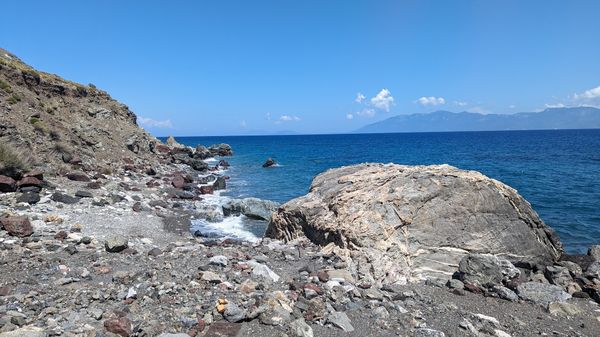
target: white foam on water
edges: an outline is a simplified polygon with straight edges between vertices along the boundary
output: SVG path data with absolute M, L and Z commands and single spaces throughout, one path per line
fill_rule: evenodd
M 210 222 L 203 220 L 194 220 L 192 223 L 192 230 L 201 232 L 205 236 L 210 238 L 212 237 L 222 239 L 228 238 L 242 240 L 252 242 L 256 242 L 260 240 L 257 236 L 245 229 L 243 224 L 245 216 L 241 215 L 242 216 L 235 216 L 225 217 L 221 222 Z
M 225 239 L 227 238 L 252 242 L 256 242 L 261 239 L 246 229 L 244 223 L 248 218 L 242 215 L 240 216 L 234 216 L 224 217 L 222 221 L 216 222 L 212 222 L 201 219 L 193 220 L 191 228 L 193 232 L 199 231 L 203 236 L 211 238 Z M 221 206 L 228 202 L 232 198 L 221 195 L 222 190 L 218 190 L 211 194 L 202 195 L 202 203 L 217 206 L 217 209 L 221 209 Z
M 206 163 L 214 163 L 220 161 L 212 157 L 210 158 L 208 158 L 203 161 Z

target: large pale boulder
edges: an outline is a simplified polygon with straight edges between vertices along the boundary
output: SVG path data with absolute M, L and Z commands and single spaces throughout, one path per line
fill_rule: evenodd
M 557 260 L 562 253 L 562 247 L 557 236 L 538 216 L 529 203 L 510 187 L 478 172 L 461 170 L 447 165 L 425 166 L 407 166 L 392 164 L 363 164 L 332 169 L 321 174 L 314 179 L 308 194 L 290 201 L 274 212 L 265 236 L 288 241 L 304 237 L 317 244 L 325 246 L 348 261 L 351 271 L 360 278 L 382 283 L 400 282 L 435 277 L 449 277 L 457 270 L 460 260 L 466 255 L 472 253 L 492 254 L 510 261 L 548 264 Z

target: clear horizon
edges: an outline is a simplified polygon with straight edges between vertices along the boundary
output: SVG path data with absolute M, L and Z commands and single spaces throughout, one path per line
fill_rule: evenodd
M 140 124 L 156 136 L 185 135 L 207 136 L 263 133 L 332 134 L 349 133 L 367 124 L 398 115 L 442 110 L 500 114 L 537 111 L 550 107 L 573 106 L 600 106 L 600 45 L 598 41 L 600 3 L 593 1 L 485 1 L 366 2 L 252 2 L 234 1 L 205 4 L 182 1 L 167 3 L 156 1 L 133 4 L 114 1 L 92 2 L 63 1 L 59 3 L 32 1 L 7 1 L 3 7 L 8 14 L 0 23 L 0 45 L 34 67 L 80 83 L 92 83 L 131 108 L 138 115 Z M 37 25 L 21 24 L 23 11 L 30 22 L 44 22 L 43 31 Z

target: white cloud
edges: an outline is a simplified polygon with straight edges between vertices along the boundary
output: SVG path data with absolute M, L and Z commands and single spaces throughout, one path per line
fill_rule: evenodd
M 442 97 L 437 97 L 432 96 L 428 97 L 421 97 L 415 101 L 417 103 L 423 106 L 431 106 L 444 105 L 446 102 L 444 98 Z
M 566 107 L 566 105 L 562 103 L 557 103 L 555 104 L 545 104 L 545 108 L 562 108 Z
M 468 104 L 467 102 L 461 101 L 454 101 L 454 105 L 461 107 L 467 106 Z
M 355 113 L 356 115 L 366 117 L 373 117 L 376 113 L 375 109 L 365 108 L 366 109 L 362 109 L 362 110 Z
M 390 107 L 394 104 L 394 99 L 391 93 L 388 89 L 382 89 L 376 96 L 370 99 L 371 105 L 372 105 L 377 108 L 385 111 L 388 112 L 390 111 Z
M 516 105 L 512 104 L 507 107 L 510 109 L 515 109 L 516 107 Z
M 586 91 L 580 94 L 574 94 L 573 97 L 576 100 L 594 100 L 600 98 L 600 86 L 593 88 Z
M 299 117 L 295 116 L 286 115 L 282 115 L 279 120 L 282 121 L 299 121 L 300 119 Z
M 144 127 L 157 128 L 173 128 L 173 125 L 171 121 L 167 119 L 168 120 L 155 120 L 150 118 L 146 118 L 141 116 L 138 116 L 137 120 L 140 126 Z
M 346 113 L 346 119 L 351 120 L 355 117 L 354 116 L 352 113 L 348 113 L 347 115 Z
M 240 123 L 240 127 L 242 128 L 246 128 L 247 126 L 247 124 L 245 120 L 242 120 Z
M 357 95 L 355 99 L 355 102 L 359 103 L 359 104 L 363 102 L 364 101 L 366 97 L 361 93 L 359 93 L 361 92 L 357 93 Z
M 283 122 L 289 122 L 298 121 L 302 120 L 297 116 L 289 115 L 282 115 L 273 123 L 278 124 L 279 124 Z

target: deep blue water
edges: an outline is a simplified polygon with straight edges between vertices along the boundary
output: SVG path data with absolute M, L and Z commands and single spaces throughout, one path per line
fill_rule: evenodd
M 344 165 L 368 162 L 392 162 L 402 164 L 448 164 L 464 169 L 476 170 L 516 188 L 532 205 L 544 221 L 557 231 L 569 252 L 585 252 L 590 244 L 600 244 L 600 130 L 549 130 L 545 131 L 456 132 L 448 133 L 417 133 L 326 135 L 260 136 L 190 137 L 176 137 L 179 142 L 192 146 L 199 144 L 228 143 L 233 147 L 234 156 L 226 159 L 233 165 L 228 173 L 232 178 L 229 182 L 227 194 L 233 197 L 246 197 L 251 196 L 283 202 L 306 193 L 314 176 L 327 169 Z M 267 157 L 273 157 L 281 166 L 264 170 L 261 166 Z

